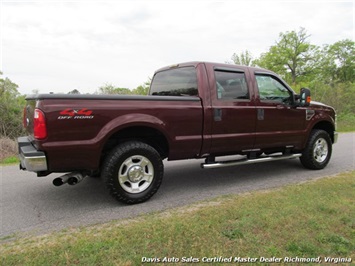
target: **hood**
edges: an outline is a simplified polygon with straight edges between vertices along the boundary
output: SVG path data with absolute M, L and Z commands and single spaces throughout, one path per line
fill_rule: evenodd
M 332 107 L 323 103 L 315 101 L 311 101 L 310 106 L 311 107 L 319 108 L 322 109 L 326 109 L 331 110 L 335 112 L 335 109 Z
M 321 107 L 332 108 L 332 107 L 320 102 L 314 101 L 313 100 L 310 102 L 310 106 Z

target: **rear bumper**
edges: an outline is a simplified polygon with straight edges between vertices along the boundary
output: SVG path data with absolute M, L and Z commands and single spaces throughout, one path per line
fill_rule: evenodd
M 45 153 L 41 151 L 36 150 L 36 149 L 31 143 L 28 139 L 27 137 L 19 137 L 18 140 L 18 144 L 20 163 L 20 169 L 34 172 L 38 172 L 47 171 L 47 161 Z

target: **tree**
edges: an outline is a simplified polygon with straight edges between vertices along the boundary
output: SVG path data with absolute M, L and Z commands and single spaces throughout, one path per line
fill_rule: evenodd
M 268 52 L 261 55 L 259 59 L 255 61 L 257 65 L 274 71 L 283 76 L 285 79 L 290 81 L 294 84 L 303 77 L 312 74 L 317 67 L 317 63 L 319 60 L 319 51 L 318 47 L 309 43 L 308 40 L 309 36 L 303 27 L 297 32 L 293 31 L 279 34 L 279 39 L 274 46 L 271 46 Z
M 255 66 L 253 59 L 253 57 L 251 53 L 247 50 L 244 51 L 238 55 L 239 54 L 234 53 L 231 58 L 234 64 L 238 65 L 251 66 Z
M 348 39 L 336 42 L 332 45 L 326 45 L 323 50 L 322 68 L 324 69 L 322 77 L 327 76 L 331 78 L 333 82 L 355 82 L 355 42 Z
M 120 88 L 113 85 L 109 83 L 107 83 L 103 86 L 99 87 L 99 94 L 105 94 L 130 95 L 148 95 L 149 90 L 151 81 L 151 78 L 147 78 L 149 79 L 141 85 L 140 85 L 136 88 L 132 90 L 131 90 L 127 88 Z
M 153 79 L 149 78 L 148 79 L 148 80 L 141 85 L 137 87 L 137 88 L 133 90 L 133 94 L 142 95 L 148 95 L 148 93 L 150 88 L 151 80 Z
M 67 93 L 70 94 L 81 94 L 79 93 L 81 92 L 76 89 L 73 90 Z
M 138 95 L 148 95 L 149 89 L 150 88 L 143 85 L 141 85 L 139 86 L 135 89 L 133 90 L 133 94 Z
M 126 88 L 120 88 L 116 87 L 111 84 L 105 84 L 105 85 L 100 87 L 99 90 L 99 94 L 111 94 L 124 95 L 128 95 L 132 94 L 132 91 L 130 89 Z
M 2 72 L 0 72 L 0 137 L 7 137 L 13 139 L 21 135 L 24 130 L 22 124 L 22 112 L 25 105 L 25 97 L 20 95 L 17 89 L 18 85 L 14 83 L 8 78 L 1 78 Z
M 319 70 L 315 79 L 310 82 L 310 85 L 314 99 L 324 102 L 336 108 L 337 111 L 344 114 L 355 113 L 355 104 L 354 106 L 355 98 L 355 43 L 350 40 L 342 40 L 333 44 L 324 46 L 322 50 L 322 54 L 319 66 Z

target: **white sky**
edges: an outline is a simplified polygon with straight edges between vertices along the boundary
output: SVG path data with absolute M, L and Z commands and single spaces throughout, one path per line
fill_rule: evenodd
M 194 1 L 47 1 L 12 1 L 0 0 L 0 71 L 18 85 L 20 93 L 29 94 L 36 89 L 42 93 L 55 92 L 67 92 L 76 89 L 83 93 L 91 93 L 107 83 L 132 89 L 142 84 L 160 67 L 187 61 L 200 61 L 225 62 L 230 60 L 234 52 L 238 54 L 247 49 L 256 57 L 265 52 L 277 41 L 280 32 L 296 30 L 303 26 L 311 36 L 309 41 L 315 45 L 331 44 L 344 39 L 354 39 L 355 0 L 335 1 L 258 1 L 252 0 L 246 1 Z

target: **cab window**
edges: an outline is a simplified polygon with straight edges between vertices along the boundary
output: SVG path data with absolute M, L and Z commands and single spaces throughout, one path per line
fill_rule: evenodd
M 267 75 L 256 75 L 256 79 L 259 92 L 260 101 L 272 101 L 276 102 L 285 103 L 287 104 L 292 102 L 292 93 L 278 80 L 275 77 Z
M 223 100 L 249 99 L 249 94 L 247 85 L 244 73 L 238 72 L 232 72 L 215 70 L 215 75 L 217 95 L 217 98 Z

